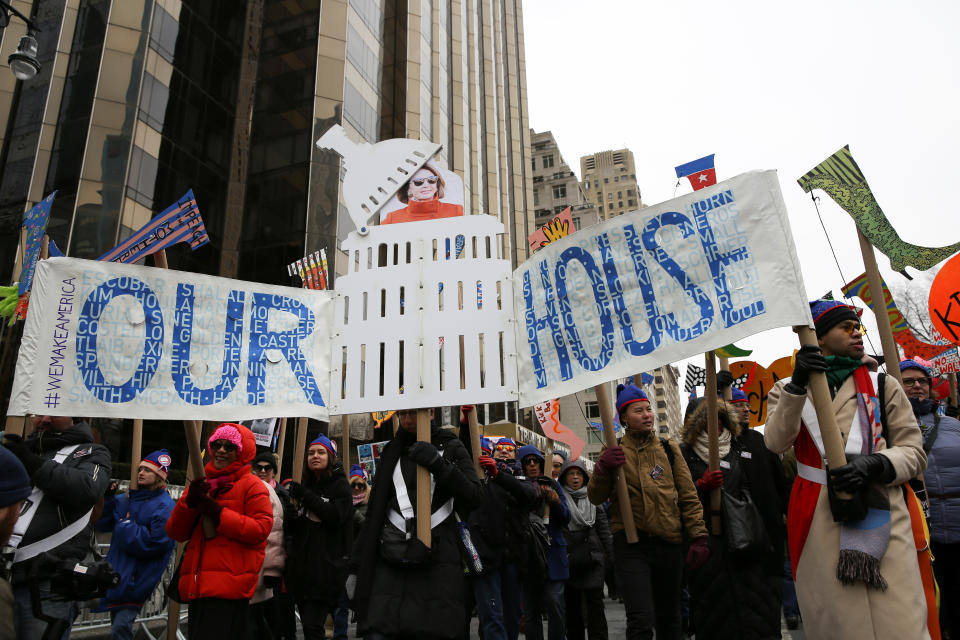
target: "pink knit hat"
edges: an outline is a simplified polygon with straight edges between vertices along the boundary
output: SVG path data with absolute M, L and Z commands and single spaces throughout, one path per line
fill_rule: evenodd
M 215 430 L 208 440 L 208 448 L 212 454 L 212 443 L 218 440 L 225 440 L 237 446 L 238 455 L 242 451 L 242 439 L 240 431 L 237 429 L 238 425 L 231 423 L 223 423 Z

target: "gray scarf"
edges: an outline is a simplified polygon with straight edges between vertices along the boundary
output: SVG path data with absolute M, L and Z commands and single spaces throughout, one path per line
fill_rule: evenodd
M 593 526 L 596 520 L 596 506 L 590 502 L 587 496 L 587 488 L 584 486 L 574 492 L 564 485 L 562 488 L 566 495 L 570 514 L 570 519 L 567 527 L 572 531 L 576 531 L 589 528 Z

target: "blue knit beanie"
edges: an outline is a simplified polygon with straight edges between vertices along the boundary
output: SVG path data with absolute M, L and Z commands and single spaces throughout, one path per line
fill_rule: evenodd
M 148 455 L 142 460 L 140 464 L 147 467 L 165 480 L 166 480 L 172 461 L 169 451 L 165 449 L 161 449 L 153 452 Z
M 626 406 L 632 403 L 640 401 L 645 401 L 649 403 L 649 399 L 643 390 L 633 384 L 624 385 L 620 384 L 617 388 L 617 398 L 616 403 L 618 415 Z
M 731 403 L 748 403 L 749 401 L 745 393 L 741 390 L 737 388 L 731 388 Z
M 900 371 L 903 372 L 904 370 L 912 368 L 917 369 L 923 372 L 927 378 L 933 378 L 932 372 L 929 368 L 919 363 L 912 359 L 905 359 L 899 363 Z
M 309 444 L 308 447 L 318 444 L 324 447 L 332 458 L 337 457 L 337 452 L 335 446 L 328 437 L 321 433 L 318 437 Z
M 493 446 L 491 440 L 485 437 L 481 437 L 480 442 L 480 446 L 482 453 L 487 455 L 491 454 L 493 450 Z

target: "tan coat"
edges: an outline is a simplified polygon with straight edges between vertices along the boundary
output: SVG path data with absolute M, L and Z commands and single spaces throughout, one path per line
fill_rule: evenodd
M 656 434 L 628 430 L 621 443 L 627 461 L 620 471 L 625 473 L 634 521 L 638 530 L 655 535 L 671 543 L 682 543 L 681 521 L 691 540 L 707 535 L 700 502 L 688 468 L 677 444 L 669 440 L 668 445 L 672 448 L 674 461 L 672 475 L 670 462 Z M 612 533 L 623 529 L 623 521 L 618 504 L 613 478 L 594 473 L 588 482 L 588 497 L 593 504 L 601 505 L 608 497 L 613 499 L 610 524 Z M 663 470 L 656 479 L 650 474 L 658 464 Z
M 840 541 L 840 525 L 833 521 L 825 486 L 820 491 L 809 532 L 797 567 L 796 588 L 807 637 L 811 639 L 928 639 L 926 608 L 909 515 L 900 485 L 921 473 L 927 464 L 920 431 L 906 395 L 893 377 L 887 377 L 885 385 L 887 419 L 891 441 L 889 445 L 881 438 L 875 450 L 890 459 L 896 473 L 895 480 L 887 487 L 891 509 L 891 535 L 888 549 L 881 562 L 880 570 L 890 587 L 885 591 L 870 589 L 863 585 L 844 586 L 836 578 Z M 769 414 L 764 434 L 767 447 L 778 454 L 792 447 L 801 430 L 801 413 L 806 397 L 791 394 L 784 390 L 785 380 L 780 380 L 768 395 Z M 857 411 L 854 380 L 852 374 L 841 386 L 832 402 L 844 443 Z

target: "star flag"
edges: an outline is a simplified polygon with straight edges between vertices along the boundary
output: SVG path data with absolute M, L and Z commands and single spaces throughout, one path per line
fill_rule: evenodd
M 714 153 L 701 158 L 675 167 L 677 178 L 687 177 L 694 191 L 716 184 L 717 181 L 714 163 Z

